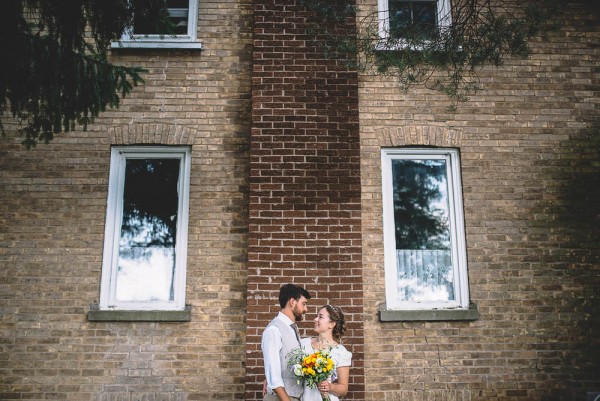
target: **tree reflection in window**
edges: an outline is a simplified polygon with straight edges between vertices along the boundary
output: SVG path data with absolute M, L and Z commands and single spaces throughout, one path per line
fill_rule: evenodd
M 180 0 L 176 1 L 170 0 L 133 0 L 135 4 L 141 2 L 146 3 L 142 6 L 136 6 L 135 9 L 140 11 L 134 15 L 133 28 L 133 33 L 137 35 L 146 35 L 157 34 L 162 35 L 187 34 L 187 9 L 189 5 L 188 0 Z M 183 19 L 179 14 L 183 13 Z M 174 10 L 172 7 L 178 7 Z
M 163 158 L 149 159 L 128 158 L 126 162 L 122 222 L 120 233 L 118 269 L 117 274 L 117 300 L 122 301 L 172 301 L 174 297 L 174 280 L 177 215 L 179 201 L 178 184 L 180 160 Z
M 446 161 L 438 159 L 425 160 L 399 159 L 392 162 L 396 254 L 398 270 L 398 287 L 401 299 L 407 301 L 444 301 L 454 299 L 453 276 L 450 251 L 451 247 L 450 238 L 448 191 Z
M 450 249 L 450 238 L 448 218 L 448 203 L 446 173 L 446 160 L 393 160 L 394 215 L 396 223 L 396 249 Z
M 397 38 L 422 39 L 432 39 L 435 35 L 437 24 L 437 1 L 407 1 L 389 0 L 389 15 L 390 33 L 392 37 Z

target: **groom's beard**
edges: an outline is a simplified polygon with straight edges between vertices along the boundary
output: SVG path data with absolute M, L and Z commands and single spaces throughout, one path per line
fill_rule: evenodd
M 298 322 L 303 320 L 303 314 L 304 314 L 301 309 L 297 308 L 294 308 L 293 313 L 295 317 L 295 320 Z

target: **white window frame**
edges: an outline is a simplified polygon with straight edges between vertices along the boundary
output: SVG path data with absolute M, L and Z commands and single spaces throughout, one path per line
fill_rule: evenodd
M 198 0 L 189 0 L 189 5 L 187 11 L 188 15 L 187 34 L 183 35 L 161 35 L 157 34 L 139 35 L 132 35 L 129 31 L 124 32 L 120 40 L 111 44 L 112 48 L 168 48 L 191 49 L 202 49 L 202 43 L 197 41 Z M 169 8 L 169 13 L 180 13 L 185 12 L 185 9 Z
M 386 40 L 390 39 L 389 32 L 390 34 L 389 13 L 389 4 L 388 0 L 378 0 L 378 21 L 379 35 L 382 40 Z M 452 24 L 451 9 L 451 5 L 450 0 L 437 0 L 437 22 L 439 27 L 448 27 Z M 402 43 L 402 38 L 398 38 L 397 47 L 406 47 L 406 43 Z M 417 2 L 432 2 L 432 0 L 411 0 Z
M 189 198 L 191 154 L 189 147 L 118 146 L 112 148 L 111 153 L 105 234 L 102 270 L 100 302 L 99 310 L 184 310 L 185 306 L 187 249 L 188 235 Z M 178 185 L 179 200 L 177 219 L 177 229 L 175 249 L 174 298 L 172 302 L 157 301 L 147 302 L 119 302 L 116 298 L 116 283 L 120 233 L 122 223 L 123 205 L 123 198 L 125 186 L 125 168 L 127 159 L 146 159 L 148 158 L 176 158 L 180 159 L 180 165 Z
M 386 309 L 391 310 L 423 310 L 446 309 L 469 309 L 468 275 L 462 195 L 459 152 L 455 149 L 427 148 L 390 148 L 381 150 L 382 176 L 382 186 L 385 282 L 386 292 Z M 397 289 L 398 283 L 396 257 L 395 228 L 393 202 L 392 161 L 396 159 L 442 159 L 446 160 L 447 172 L 449 211 L 451 243 L 451 256 L 454 278 L 454 291 L 456 299 L 452 301 L 416 302 L 400 301 Z

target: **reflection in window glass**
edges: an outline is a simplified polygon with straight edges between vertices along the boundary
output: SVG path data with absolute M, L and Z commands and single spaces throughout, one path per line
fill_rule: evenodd
M 407 1 L 389 0 L 389 16 L 390 32 L 391 36 L 396 38 L 405 37 L 416 37 L 420 35 L 431 37 L 435 30 L 437 23 L 437 1 Z
M 446 301 L 454 299 L 452 286 L 453 276 L 450 253 L 449 208 L 445 160 L 405 160 L 392 160 L 394 214 L 398 277 L 398 287 L 401 301 Z
M 167 0 L 163 2 L 157 1 L 152 2 L 144 14 L 134 16 L 133 33 L 137 35 L 149 35 L 153 34 L 162 35 L 184 35 L 188 34 L 189 0 Z
M 175 252 L 178 199 L 177 187 L 180 159 L 128 159 L 125 168 L 125 186 L 123 204 L 123 218 L 119 246 L 116 297 L 118 301 L 173 301 L 174 294 L 173 281 L 175 265 Z
M 450 245 L 448 215 L 448 193 L 445 160 L 394 160 L 392 163 L 393 175 L 394 207 L 396 226 L 396 241 L 397 249 L 449 249 Z

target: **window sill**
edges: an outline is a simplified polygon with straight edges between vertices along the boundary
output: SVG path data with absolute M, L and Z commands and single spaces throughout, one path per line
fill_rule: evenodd
M 374 50 L 383 52 L 388 51 L 401 51 L 408 50 L 418 52 L 422 51 L 428 47 L 432 42 L 430 41 L 425 41 L 421 44 L 411 44 L 406 40 L 400 38 L 396 39 L 386 38 L 385 37 L 380 39 L 380 41 L 374 45 Z
M 129 41 L 111 42 L 111 50 L 130 49 L 184 49 L 182 50 L 190 49 L 194 49 L 198 50 L 202 49 L 202 43 L 200 42 L 170 41 L 166 40 L 146 41 L 138 40 L 140 41 Z
M 379 308 L 379 321 L 384 322 L 411 321 L 473 321 L 479 319 L 479 312 L 476 304 L 471 304 L 468 309 L 447 309 L 425 310 L 387 310 L 384 302 Z
M 185 310 L 100 310 L 97 305 L 91 305 L 90 310 L 87 314 L 87 320 L 98 322 L 104 321 L 123 322 L 187 322 L 191 321 L 191 305 L 186 305 Z

